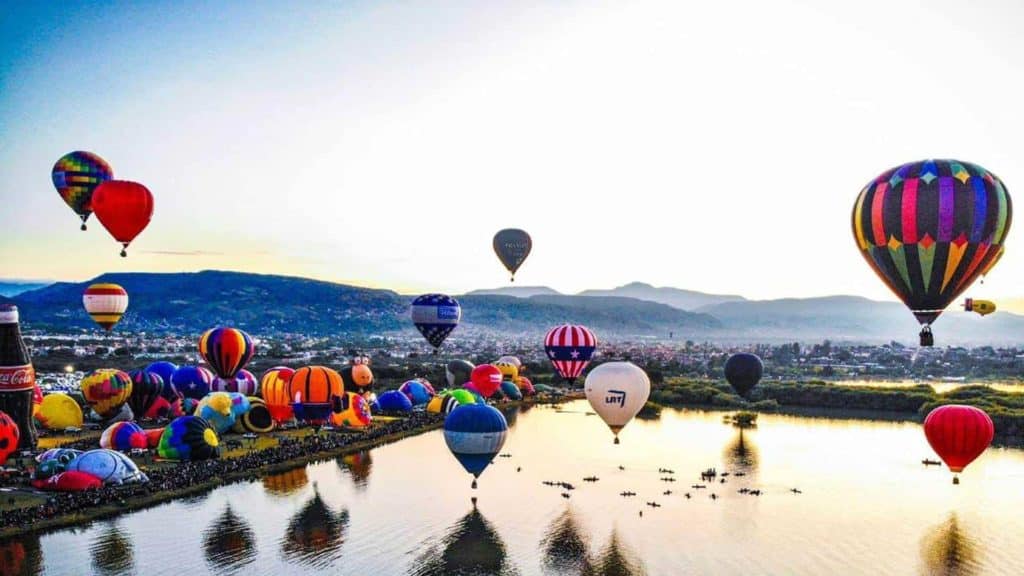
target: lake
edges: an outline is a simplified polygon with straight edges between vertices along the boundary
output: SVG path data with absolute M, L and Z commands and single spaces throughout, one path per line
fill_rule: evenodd
M 583 400 L 557 408 L 538 406 L 509 414 L 510 432 L 504 452 L 480 477 L 478 490 L 470 490 L 471 478 L 450 455 L 439 430 L 363 453 L 213 490 L 207 494 L 75 528 L 0 544 L 1 574 L 9 573 L 16 560 L 28 574 L 285 574 L 313 572 L 375 575 L 534 574 L 1024 574 L 1024 450 L 992 448 L 964 472 L 957 487 L 944 467 L 922 467 L 920 459 L 934 456 L 916 423 L 826 419 L 762 414 L 757 428 L 741 431 L 722 422 L 723 412 L 665 410 L 659 420 L 634 420 L 621 434 L 622 444 L 613 446 L 611 433 Z M 712 466 L 731 473 L 726 482 L 694 490 L 701 470 Z M 542 485 L 543 480 L 566 481 L 576 486 L 565 499 L 562 488 Z M 762 496 L 739 494 L 740 488 L 762 489 Z M 598 482 L 581 481 L 592 474 Z
M 1024 386 L 1018 383 L 998 382 L 945 381 L 921 380 L 915 380 L 907 379 L 899 380 L 883 379 L 879 380 L 859 379 L 843 380 L 828 381 L 828 383 L 842 386 L 859 387 L 904 388 L 909 388 L 924 384 L 931 386 L 936 392 L 943 394 L 967 386 L 983 385 L 1001 392 L 1016 393 L 1024 393 Z

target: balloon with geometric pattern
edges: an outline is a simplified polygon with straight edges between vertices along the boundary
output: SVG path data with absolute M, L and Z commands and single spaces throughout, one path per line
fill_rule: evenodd
M 111 331 L 116 324 L 121 320 L 128 306 L 128 294 L 124 288 L 119 285 L 111 283 L 97 283 L 89 286 L 83 293 L 83 306 L 92 319 L 107 331 Z
M 199 352 L 210 366 L 216 375 L 224 379 L 232 379 L 251 359 L 255 351 L 255 347 L 251 338 L 248 334 L 239 329 L 218 327 L 207 331 L 201 337 L 199 341 Z
M 83 151 L 75 151 L 65 155 L 58 159 L 53 168 L 51 174 L 53 184 L 64 201 L 81 219 L 81 230 L 86 230 L 86 221 L 92 212 L 91 199 L 95 188 L 104 182 L 113 178 L 113 170 L 107 162 L 94 153 Z
M 91 372 L 84 377 L 80 384 L 81 391 L 87 403 L 101 418 L 110 418 L 117 414 L 130 397 L 132 389 L 132 380 L 126 372 L 114 369 L 99 369 Z

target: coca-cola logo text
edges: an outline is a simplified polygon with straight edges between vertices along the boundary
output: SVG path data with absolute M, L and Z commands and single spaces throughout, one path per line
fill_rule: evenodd
M 30 390 L 34 388 L 35 382 L 35 374 L 33 366 L 29 365 L 24 366 L 6 367 L 0 367 L 0 392 Z

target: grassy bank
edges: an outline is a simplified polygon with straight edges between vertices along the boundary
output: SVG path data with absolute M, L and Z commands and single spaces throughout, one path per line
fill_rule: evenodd
M 931 410 L 943 404 L 966 404 L 985 410 L 993 420 L 997 437 L 1002 444 L 1024 445 L 1024 395 L 998 391 L 985 386 L 965 386 L 940 395 L 929 385 L 920 385 L 908 388 L 864 387 L 843 386 L 820 381 L 802 382 L 765 382 L 758 385 L 753 392 L 749 402 L 734 393 L 727 383 L 721 381 L 669 378 L 652 390 L 650 401 L 660 405 L 674 407 L 707 407 L 752 410 L 767 412 L 778 411 L 793 412 L 807 409 L 836 411 L 846 414 L 895 413 L 907 418 L 922 421 Z

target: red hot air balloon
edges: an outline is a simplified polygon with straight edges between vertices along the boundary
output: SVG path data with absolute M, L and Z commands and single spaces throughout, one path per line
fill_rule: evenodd
M 203 334 L 199 342 L 199 352 L 217 375 L 223 379 L 234 379 L 239 371 L 251 360 L 255 350 L 251 337 L 243 331 L 233 328 L 218 328 L 209 330 Z
M 481 395 L 488 399 L 501 387 L 502 375 L 498 368 L 490 364 L 484 364 L 474 368 L 471 374 L 471 382 Z
M 153 196 L 145 186 L 134 182 L 118 180 L 109 180 L 99 185 L 92 194 L 91 205 L 93 211 L 101 223 L 115 239 L 123 245 L 121 257 L 127 256 L 126 249 L 136 236 L 144 230 L 149 223 L 153 212 Z
M 945 405 L 932 410 L 925 419 L 924 426 L 925 435 L 930 445 L 954 474 L 959 473 L 985 451 L 992 441 L 994 434 L 993 422 L 987 413 L 975 407 L 963 405 Z M 954 476 L 953 484 L 958 484 L 959 480 Z

